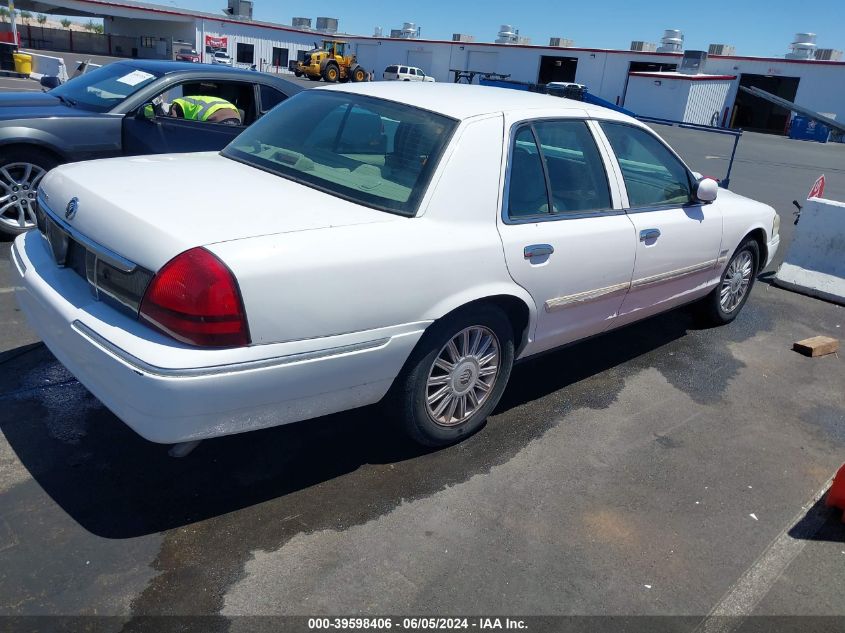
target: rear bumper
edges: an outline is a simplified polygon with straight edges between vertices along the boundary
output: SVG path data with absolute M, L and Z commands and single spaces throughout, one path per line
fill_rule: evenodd
M 98 399 L 140 435 L 153 442 L 170 443 L 213 437 L 303 420 L 377 402 L 384 396 L 428 323 L 417 323 L 318 339 L 227 350 L 203 350 L 182 345 L 163 336 L 91 297 L 85 282 L 69 270 L 56 268 L 40 234 L 32 232 L 18 237 L 11 249 L 17 300 L 31 325 L 58 359 Z

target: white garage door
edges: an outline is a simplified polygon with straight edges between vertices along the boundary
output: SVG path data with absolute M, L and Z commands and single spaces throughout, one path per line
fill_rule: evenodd
M 357 62 L 367 71 L 376 71 L 376 75 L 380 77 L 380 71 L 376 68 L 377 64 L 377 44 L 371 44 L 357 43 L 356 54 Z
M 408 65 L 420 68 L 425 73 L 428 75 L 432 75 L 432 63 L 433 53 L 430 51 L 408 51 L 408 57 L 407 61 Z
M 470 51 L 468 58 L 467 70 L 486 72 L 498 72 L 497 69 L 498 53 L 494 52 Z

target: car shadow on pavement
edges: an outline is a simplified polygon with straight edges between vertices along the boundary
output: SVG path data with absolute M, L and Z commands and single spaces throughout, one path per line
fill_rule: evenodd
M 0 388 L 0 429 L 20 461 L 48 496 L 87 531 L 105 538 L 123 539 L 165 531 L 270 501 L 285 499 L 283 512 L 312 527 L 340 522 L 350 525 L 384 513 L 402 502 L 427 496 L 505 462 L 577 407 L 601 409 L 611 406 L 629 374 L 656 366 L 670 381 L 699 400 L 717 399 L 740 365 L 720 341 L 716 346 L 709 332 L 696 332 L 695 321 L 687 310 L 679 310 L 517 365 L 503 398 L 484 430 L 458 445 L 431 452 L 411 444 L 397 434 L 384 407 L 373 406 L 295 424 L 205 441 L 189 456 L 179 459 L 168 457 L 167 447 L 145 441 L 116 418 L 67 373 L 44 347 L 4 362 L 3 373 L 19 378 Z M 21 482 L 2 495 L 5 508 L 27 508 L 33 488 Z M 766 319 L 748 319 L 748 323 L 720 336 L 744 339 L 767 325 Z M 295 494 L 311 487 L 317 490 L 313 495 Z M 526 414 L 520 407 L 532 403 Z
M 822 496 L 788 532 L 789 537 L 799 540 L 845 543 L 845 515 L 842 510 L 826 507 L 824 498 Z

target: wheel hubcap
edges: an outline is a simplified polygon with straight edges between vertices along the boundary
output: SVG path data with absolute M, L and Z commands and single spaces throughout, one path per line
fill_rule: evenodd
M 720 303 L 722 310 L 726 313 L 730 313 L 737 309 L 747 293 L 751 282 L 753 270 L 753 257 L 748 251 L 742 251 L 730 262 L 722 281 Z
M 5 164 L 0 169 L 0 224 L 16 229 L 27 229 L 35 226 L 36 221 L 34 204 L 38 185 L 47 171 L 34 164 L 23 162 Z
M 426 385 L 426 402 L 428 414 L 435 423 L 442 426 L 455 426 L 469 419 L 488 399 L 497 380 L 500 364 L 500 348 L 498 340 L 493 331 L 483 326 L 473 326 L 463 330 L 453 337 L 440 351 L 430 369 Z

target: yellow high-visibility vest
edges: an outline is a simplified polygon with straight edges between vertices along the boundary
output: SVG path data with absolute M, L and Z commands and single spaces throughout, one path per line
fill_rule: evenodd
M 203 96 L 191 96 L 174 99 L 173 105 L 180 104 L 186 120 L 205 121 L 216 112 L 223 109 L 230 109 L 238 112 L 238 108 L 228 101 L 217 97 Z

